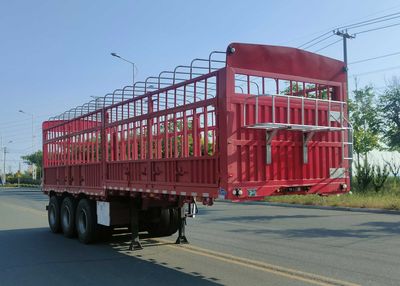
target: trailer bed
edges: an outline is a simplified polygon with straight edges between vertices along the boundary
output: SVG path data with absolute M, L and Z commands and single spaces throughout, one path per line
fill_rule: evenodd
M 209 205 L 216 198 L 235 200 L 259 200 L 271 195 L 298 194 L 335 194 L 349 191 L 349 176 L 351 136 L 351 126 L 347 119 L 346 79 L 343 62 L 293 48 L 249 44 L 231 43 L 225 52 L 212 52 L 207 59 L 194 59 L 190 65 L 179 66 L 172 71 L 163 71 L 159 75 L 120 89 L 76 108 L 70 110 L 43 123 L 44 178 L 43 189 L 45 193 L 68 193 L 78 196 L 82 194 L 96 200 L 105 201 L 114 196 L 140 197 L 144 199 L 173 201 L 183 197 L 188 200 L 195 199 Z

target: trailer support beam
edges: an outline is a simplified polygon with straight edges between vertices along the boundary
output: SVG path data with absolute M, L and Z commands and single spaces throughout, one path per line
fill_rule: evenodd
M 179 234 L 175 244 L 187 244 L 189 243 L 185 235 L 186 216 L 185 213 L 184 207 L 180 207 L 179 210 L 180 215 L 179 222 Z

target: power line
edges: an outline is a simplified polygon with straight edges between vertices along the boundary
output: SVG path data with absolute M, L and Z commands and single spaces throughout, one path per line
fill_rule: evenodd
M 298 48 L 301 48 L 306 45 L 330 33 L 331 30 L 339 29 L 348 28 L 353 25 L 356 25 L 369 22 L 380 19 L 389 17 L 400 14 L 400 12 L 390 14 L 362 21 L 351 24 L 339 26 L 340 27 L 334 26 L 330 28 L 329 27 L 329 32 L 327 32 L 310 40 L 302 45 L 298 46 Z M 358 20 L 364 19 L 370 16 L 376 15 L 381 13 L 395 9 L 397 9 L 400 5 L 396 5 L 392 7 L 391 8 L 385 9 L 375 13 L 369 14 L 364 17 L 357 19 Z M 320 32 L 316 32 L 311 35 L 318 33 Z M 300 37 L 303 38 L 305 37 Z
M 27 129 L 31 129 L 31 126 L 27 125 L 22 125 L 20 126 L 16 126 L 4 127 L 0 127 L 0 134 L 13 133 L 15 132 L 13 131 L 26 131 Z M 38 124 L 34 124 L 34 128 L 35 130 L 40 129 L 41 125 L 39 122 Z
M 335 35 L 333 34 L 328 35 L 330 36 L 325 37 L 318 41 L 314 43 L 303 48 L 304 49 L 308 49 L 328 39 L 332 37 L 333 36 Z
M 393 13 L 386 15 L 374 18 L 364 21 L 358 22 L 351 24 L 338 27 L 333 30 L 346 29 L 350 29 L 362 27 L 366 26 L 395 19 L 400 18 L 400 12 L 395 12 L 397 13 Z M 300 48 L 307 49 L 316 45 L 330 38 L 330 36 L 326 37 L 324 37 L 330 33 L 330 31 L 316 37 L 309 41 L 297 47 Z M 400 25 L 400 23 L 395 23 L 397 24 L 387 25 L 389 26 L 379 27 L 355 33 L 357 34 L 364 33 L 377 30 L 394 26 Z
M 395 12 L 397 13 L 394 13 L 379 17 L 356 23 L 343 26 L 336 28 L 339 29 L 347 29 L 360 27 L 373 24 L 398 18 L 400 17 L 400 12 Z
M 44 118 L 50 116 L 51 116 L 52 113 L 48 113 L 44 114 L 34 114 L 34 119 L 40 118 Z M 24 117 L 22 118 L 21 116 L 21 118 L 17 120 L 20 121 L 29 121 L 32 119 L 30 118 Z M 16 121 L 14 120 L 10 121 L 7 121 L 1 122 L 5 124 L 8 123 L 13 123 Z M 15 113 L 16 114 L 18 114 L 17 110 Z
M 396 66 L 394 66 L 383 69 L 380 69 L 367 72 L 356 74 L 351 75 L 354 76 L 356 76 L 354 77 L 361 76 L 371 74 L 377 73 L 385 71 L 399 69 L 400 67 L 400 65 Z
M 329 47 L 343 40 L 341 39 L 337 40 L 336 41 L 325 46 L 313 52 L 316 53 Z
M 9 153 L 18 154 L 23 154 L 23 155 L 30 151 L 31 150 L 27 150 L 32 148 L 31 147 L 25 150 L 21 149 L 7 149 L 11 152 Z
M 17 121 L 14 120 L 12 121 L 6 121 L 0 122 L 3 124 L 15 123 Z M 18 121 L 22 122 L 23 121 L 31 121 L 31 119 L 27 118 L 23 119 L 19 119 Z
M 26 125 L 22 125 L 6 126 L 1 126 L 0 128 L 0 132 L 1 134 L 1 130 L 8 131 L 8 132 L 12 131 L 25 130 L 30 129 L 32 128 L 32 124 L 24 124 Z M 35 130 L 37 129 L 41 129 L 42 122 L 41 121 L 39 122 L 35 122 L 35 124 L 33 124 Z
M 332 27 L 328 28 L 317 31 L 314 32 L 309 34 L 300 36 L 292 39 L 281 44 L 285 45 L 294 41 L 300 40 L 302 39 L 306 39 L 313 36 L 323 32 L 327 30 L 332 31 L 330 30 L 338 29 L 337 25 Z M 400 7 L 400 5 L 396 5 L 391 7 L 366 15 L 365 16 L 355 19 L 356 21 L 360 21 L 369 17 L 381 14 L 388 11 L 392 11 Z M 331 32 L 327 32 L 327 33 L 317 37 L 318 38 L 325 35 L 329 34 Z M 312 40 L 305 43 L 302 46 L 312 42 Z M 345 27 L 344 23 L 343 26 L 342 26 L 338 28 Z
M 32 119 L 25 120 L 17 119 L 13 121 L 4 122 L 0 122 L 1 124 L 1 126 L 6 126 L 23 125 L 30 124 L 32 120 Z M 37 117 L 33 119 L 35 120 L 33 121 L 37 121 L 36 122 L 40 120 L 41 122 L 42 118 L 43 117 Z
M 355 33 L 356 35 L 369 32 L 383 29 L 396 26 L 400 25 L 400 23 L 397 23 L 389 25 L 376 28 L 371 29 L 358 32 Z
M 350 64 L 356 64 L 365 62 L 378 59 L 384 58 L 397 55 L 400 55 L 400 52 L 396 52 L 394 53 L 388 54 L 374 57 L 370 58 L 368 58 L 356 61 L 349 63 Z
M 31 133 L 30 130 L 31 132 L 30 128 L 26 127 L 22 127 L 18 128 L 12 128 L 8 129 L 4 128 L 0 128 L 0 135 L 4 137 L 6 137 L 22 135 L 28 136 L 28 133 Z M 39 126 L 37 126 L 34 131 L 34 133 L 39 133 L 40 131 Z M 33 135 L 29 134 L 30 137 L 33 137 L 31 136 Z
M 301 48 L 306 45 L 313 42 L 313 41 L 317 40 L 326 35 L 330 34 L 332 32 L 328 31 L 330 32 L 327 32 L 315 38 L 314 38 L 311 40 L 297 47 L 300 48 Z
M 2 130 L 12 129 L 16 129 L 24 127 L 28 127 L 28 122 L 32 121 L 30 120 L 32 119 L 18 119 L 18 120 L 3 122 L 0 121 L 0 134 L 2 134 Z M 49 114 L 45 114 L 34 116 L 34 122 L 35 129 L 41 129 L 42 120 L 43 121 L 47 120 L 53 113 Z M 30 125 L 29 128 L 31 128 Z

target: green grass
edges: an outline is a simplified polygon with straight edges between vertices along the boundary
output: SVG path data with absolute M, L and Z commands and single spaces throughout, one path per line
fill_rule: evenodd
M 276 202 L 294 204 L 310 205 L 323 206 L 344 207 L 367 208 L 395 210 L 400 210 L 400 192 L 389 192 L 375 193 L 369 192 L 367 193 L 358 193 L 328 196 L 308 195 L 299 195 L 277 196 L 267 197 L 265 200 L 269 202 Z

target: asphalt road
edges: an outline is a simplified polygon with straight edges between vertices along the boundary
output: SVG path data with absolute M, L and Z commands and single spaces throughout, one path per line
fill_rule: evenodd
M 129 237 L 123 234 L 115 236 L 109 241 L 100 242 L 93 245 L 83 245 L 76 240 L 53 234 L 48 229 L 45 208 L 48 198 L 37 190 L 17 189 L 0 190 L 0 285 L 131 285 L 326 285 L 400 285 L 400 215 L 270 206 L 259 204 L 216 203 L 213 207 L 201 207 L 199 215 L 194 219 L 188 220 L 187 236 L 192 244 L 185 246 L 175 246 L 172 242 L 176 236 L 164 239 L 143 239 L 144 250 L 137 252 L 128 252 Z

